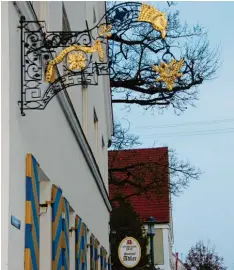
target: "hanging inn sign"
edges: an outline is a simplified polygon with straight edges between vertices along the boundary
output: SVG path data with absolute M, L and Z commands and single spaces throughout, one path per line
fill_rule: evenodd
M 167 22 L 166 14 L 161 12 L 154 7 L 136 2 L 126 2 L 117 5 L 109 9 L 95 26 L 90 29 L 87 21 L 85 30 L 79 31 L 47 31 L 45 21 L 26 21 L 23 16 L 20 21 L 21 37 L 21 99 L 19 103 L 22 116 L 24 116 L 26 110 L 43 110 L 54 96 L 64 89 L 77 85 L 98 85 L 98 79 L 100 76 L 111 75 L 107 54 L 108 40 L 115 31 L 116 26 L 121 23 L 124 27 L 128 27 L 129 23 L 141 23 L 143 22 L 151 24 L 154 30 L 159 31 L 163 40 L 166 36 Z M 161 79 L 165 78 L 173 86 L 173 80 L 171 83 L 171 73 L 177 62 L 170 66 L 163 64 L 159 67 L 151 67 L 157 72 L 161 73 Z M 174 78 L 178 72 L 174 74 Z
M 139 262 L 141 257 L 141 248 L 139 243 L 135 238 L 131 237 L 127 237 L 123 239 L 119 245 L 118 252 L 118 256 L 120 261 L 122 265 L 128 268 L 132 268 L 136 266 Z

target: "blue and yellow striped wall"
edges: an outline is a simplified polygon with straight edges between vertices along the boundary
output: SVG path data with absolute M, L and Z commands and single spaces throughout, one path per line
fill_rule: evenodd
M 69 205 L 68 201 L 64 198 L 63 197 L 64 209 L 63 227 L 64 239 L 65 243 L 64 258 L 64 263 L 63 261 L 64 266 L 64 270 L 69 270 L 70 268 L 70 254 L 69 237 Z
M 75 246 L 76 270 L 87 270 L 87 227 L 85 223 L 83 223 L 81 218 L 77 215 L 76 214 L 75 223 Z
M 59 270 L 61 269 L 68 270 L 70 265 L 69 260 L 69 204 L 66 199 L 62 195 L 62 190 L 54 185 L 52 187 L 52 270 Z
M 82 247 L 81 245 L 82 251 L 82 270 L 87 270 L 87 230 L 88 230 L 86 225 L 83 221 L 82 226 L 83 230 L 82 231 Z
M 39 165 L 36 160 L 31 154 L 27 154 L 26 159 L 26 198 L 25 221 L 25 259 L 24 270 L 39 270 L 39 252 L 40 244 L 39 246 L 40 234 L 40 188 L 39 177 L 38 173 Z
M 91 234 L 90 239 L 90 270 L 95 270 L 95 251 L 94 246 L 95 238 L 93 234 Z
M 94 249 L 94 254 L 95 266 L 95 270 L 98 270 L 99 268 L 99 256 L 98 252 L 99 242 L 97 239 L 98 238 L 95 238 Z
M 40 236 L 40 190 L 39 169 L 39 165 L 36 160 L 31 154 L 27 154 L 26 159 L 26 198 L 25 221 L 25 262 L 24 270 L 39 270 Z M 69 203 L 62 195 L 62 190 L 55 185 L 52 185 L 51 196 L 52 218 L 52 270 L 70 270 L 70 262 L 69 223 L 70 216 L 69 215 Z M 76 215 L 75 222 L 75 270 L 87 270 L 87 233 L 88 229 L 86 225 L 78 215 Z M 100 257 L 98 253 L 99 243 L 92 233 L 90 237 L 90 270 L 106 270 L 107 266 L 107 253 L 103 247 L 100 249 Z
M 76 215 L 75 220 L 75 258 L 76 262 L 75 264 L 76 270 L 82 269 L 82 235 L 83 231 L 82 220 L 78 215 Z

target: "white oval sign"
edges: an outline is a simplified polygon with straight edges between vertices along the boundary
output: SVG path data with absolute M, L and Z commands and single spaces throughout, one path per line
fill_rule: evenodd
M 118 249 L 118 255 L 119 259 L 123 266 L 130 268 L 134 267 L 139 263 L 141 256 L 141 248 L 138 241 L 135 238 L 131 237 L 125 237 L 121 242 Z

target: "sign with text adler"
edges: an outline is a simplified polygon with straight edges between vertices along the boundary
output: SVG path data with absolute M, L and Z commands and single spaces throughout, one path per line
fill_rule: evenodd
M 131 237 L 125 237 L 121 242 L 118 249 L 118 255 L 119 259 L 123 266 L 127 267 L 128 268 L 132 268 L 136 266 L 139 262 L 141 257 L 141 248 L 138 241 L 135 238 Z

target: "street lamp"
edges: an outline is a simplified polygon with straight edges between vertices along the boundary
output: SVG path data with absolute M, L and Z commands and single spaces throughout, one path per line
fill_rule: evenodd
M 154 225 L 156 222 L 155 218 L 151 216 L 152 217 L 149 217 L 147 221 L 148 227 L 148 233 L 147 233 L 150 238 L 150 247 L 151 263 L 153 270 L 154 268 L 154 240 L 155 230 Z

